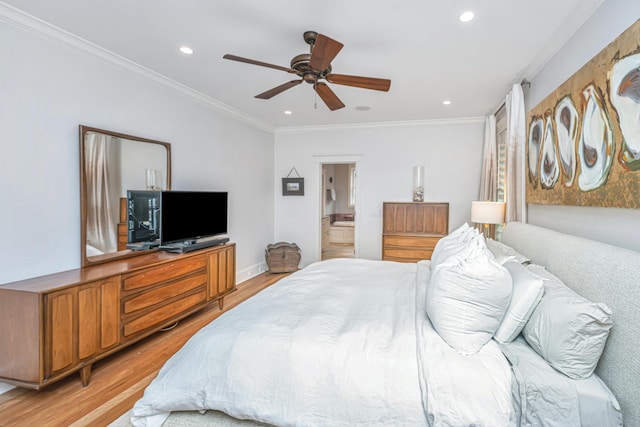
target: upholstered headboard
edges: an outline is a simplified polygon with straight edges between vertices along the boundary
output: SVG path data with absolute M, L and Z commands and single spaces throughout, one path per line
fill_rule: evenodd
M 541 265 L 564 281 L 567 285 L 583 296 L 593 301 L 606 303 L 613 312 L 613 325 L 603 354 L 596 370 L 597 375 L 606 383 L 616 396 L 622 408 L 625 426 L 640 426 L 640 253 L 531 225 L 514 222 L 508 224 L 503 231 L 502 241 L 528 257 L 535 263 Z

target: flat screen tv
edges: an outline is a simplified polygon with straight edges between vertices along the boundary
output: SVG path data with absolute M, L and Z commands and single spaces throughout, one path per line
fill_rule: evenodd
M 127 244 L 133 244 L 143 242 L 153 242 L 159 240 L 160 222 L 160 191 L 127 190 L 128 229 Z M 135 249 L 135 244 L 130 247 Z
M 219 235 L 227 234 L 227 216 L 228 192 L 202 191 L 161 191 L 161 209 L 160 242 L 162 246 L 174 244 L 193 244 L 199 239 Z

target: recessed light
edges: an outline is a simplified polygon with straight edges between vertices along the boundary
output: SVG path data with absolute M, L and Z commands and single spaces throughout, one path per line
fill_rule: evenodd
M 443 105 L 450 105 L 451 103 L 451 101 L 449 100 L 445 100 L 441 103 L 443 103 Z
M 183 46 L 179 49 L 183 54 L 190 55 L 194 53 L 193 49 L 190 48 L 186 46 Z
M 474 13 L 470 11 L 466 11 L 460 15 L 459 20 L 462 22 L 468 22 L 474 19 Z
M 292 111 L 288 110 L 287 110 L 283 112 L 285 113 L 283 114 L 288 115 L 292 115 Z
M 367 106 L 357 106 L 354 108 L 358 111 L 367 111 L 371 109 L 371 107 Z

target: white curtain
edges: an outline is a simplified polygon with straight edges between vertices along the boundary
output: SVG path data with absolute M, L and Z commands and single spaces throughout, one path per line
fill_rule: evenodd
M 512 89 L 506 98 L 505 104 L 507 115 L 507 148 L 506 171 L 506 194 L 505 198 L 506 204 L 505 222 L 517 221 L 526 222 L 525 175 L 525 152 L 526 136 L 524 96 L 522 89 L 521 84 L 514 84 Z
M 496 149 L 497 145 L 496 136 L 496 119 L 494 114 L 485 119 L 485 133 L 482 166 L 482 172 L 480 184 L 480 188 L 478 201 L 496 201 L 497 193 L 497 158 Z
M 87 244 L 101 252 L 108 253 L 117 251 L 117 223 L 115 214 L 118 208 L 112 204 L 110 196 L 112 191 L 109 168 L 113 157 L 112 152 L 116 148 L 111 136 L 89 132 L 85 137 L 85 166 L 87 202 L 86 234 Z
M 497 201 L 497 185 L 498 181 L 497 160 L 496 120 L 495 115 L 491 115 L 485 119 L 485 131 L 480 188 L 478 199 L 480 201 Z M 494 236 L 495 230 L 495 225 L 475 224 L 475 227 L 483 233 L 487 237 Z

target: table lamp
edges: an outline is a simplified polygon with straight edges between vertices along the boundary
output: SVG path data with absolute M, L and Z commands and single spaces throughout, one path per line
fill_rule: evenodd
M 487 236 L 487 234 L 491 234 L 488 227 L 493 224 L 500 224 L 504 223 L 505 213 L 505 202 L 483 201 L 472 201 L 471 214 L 471 220 L 472 222 L 484 225 L 483 233 L 488 237 L 493 237 L 492 235 Z

